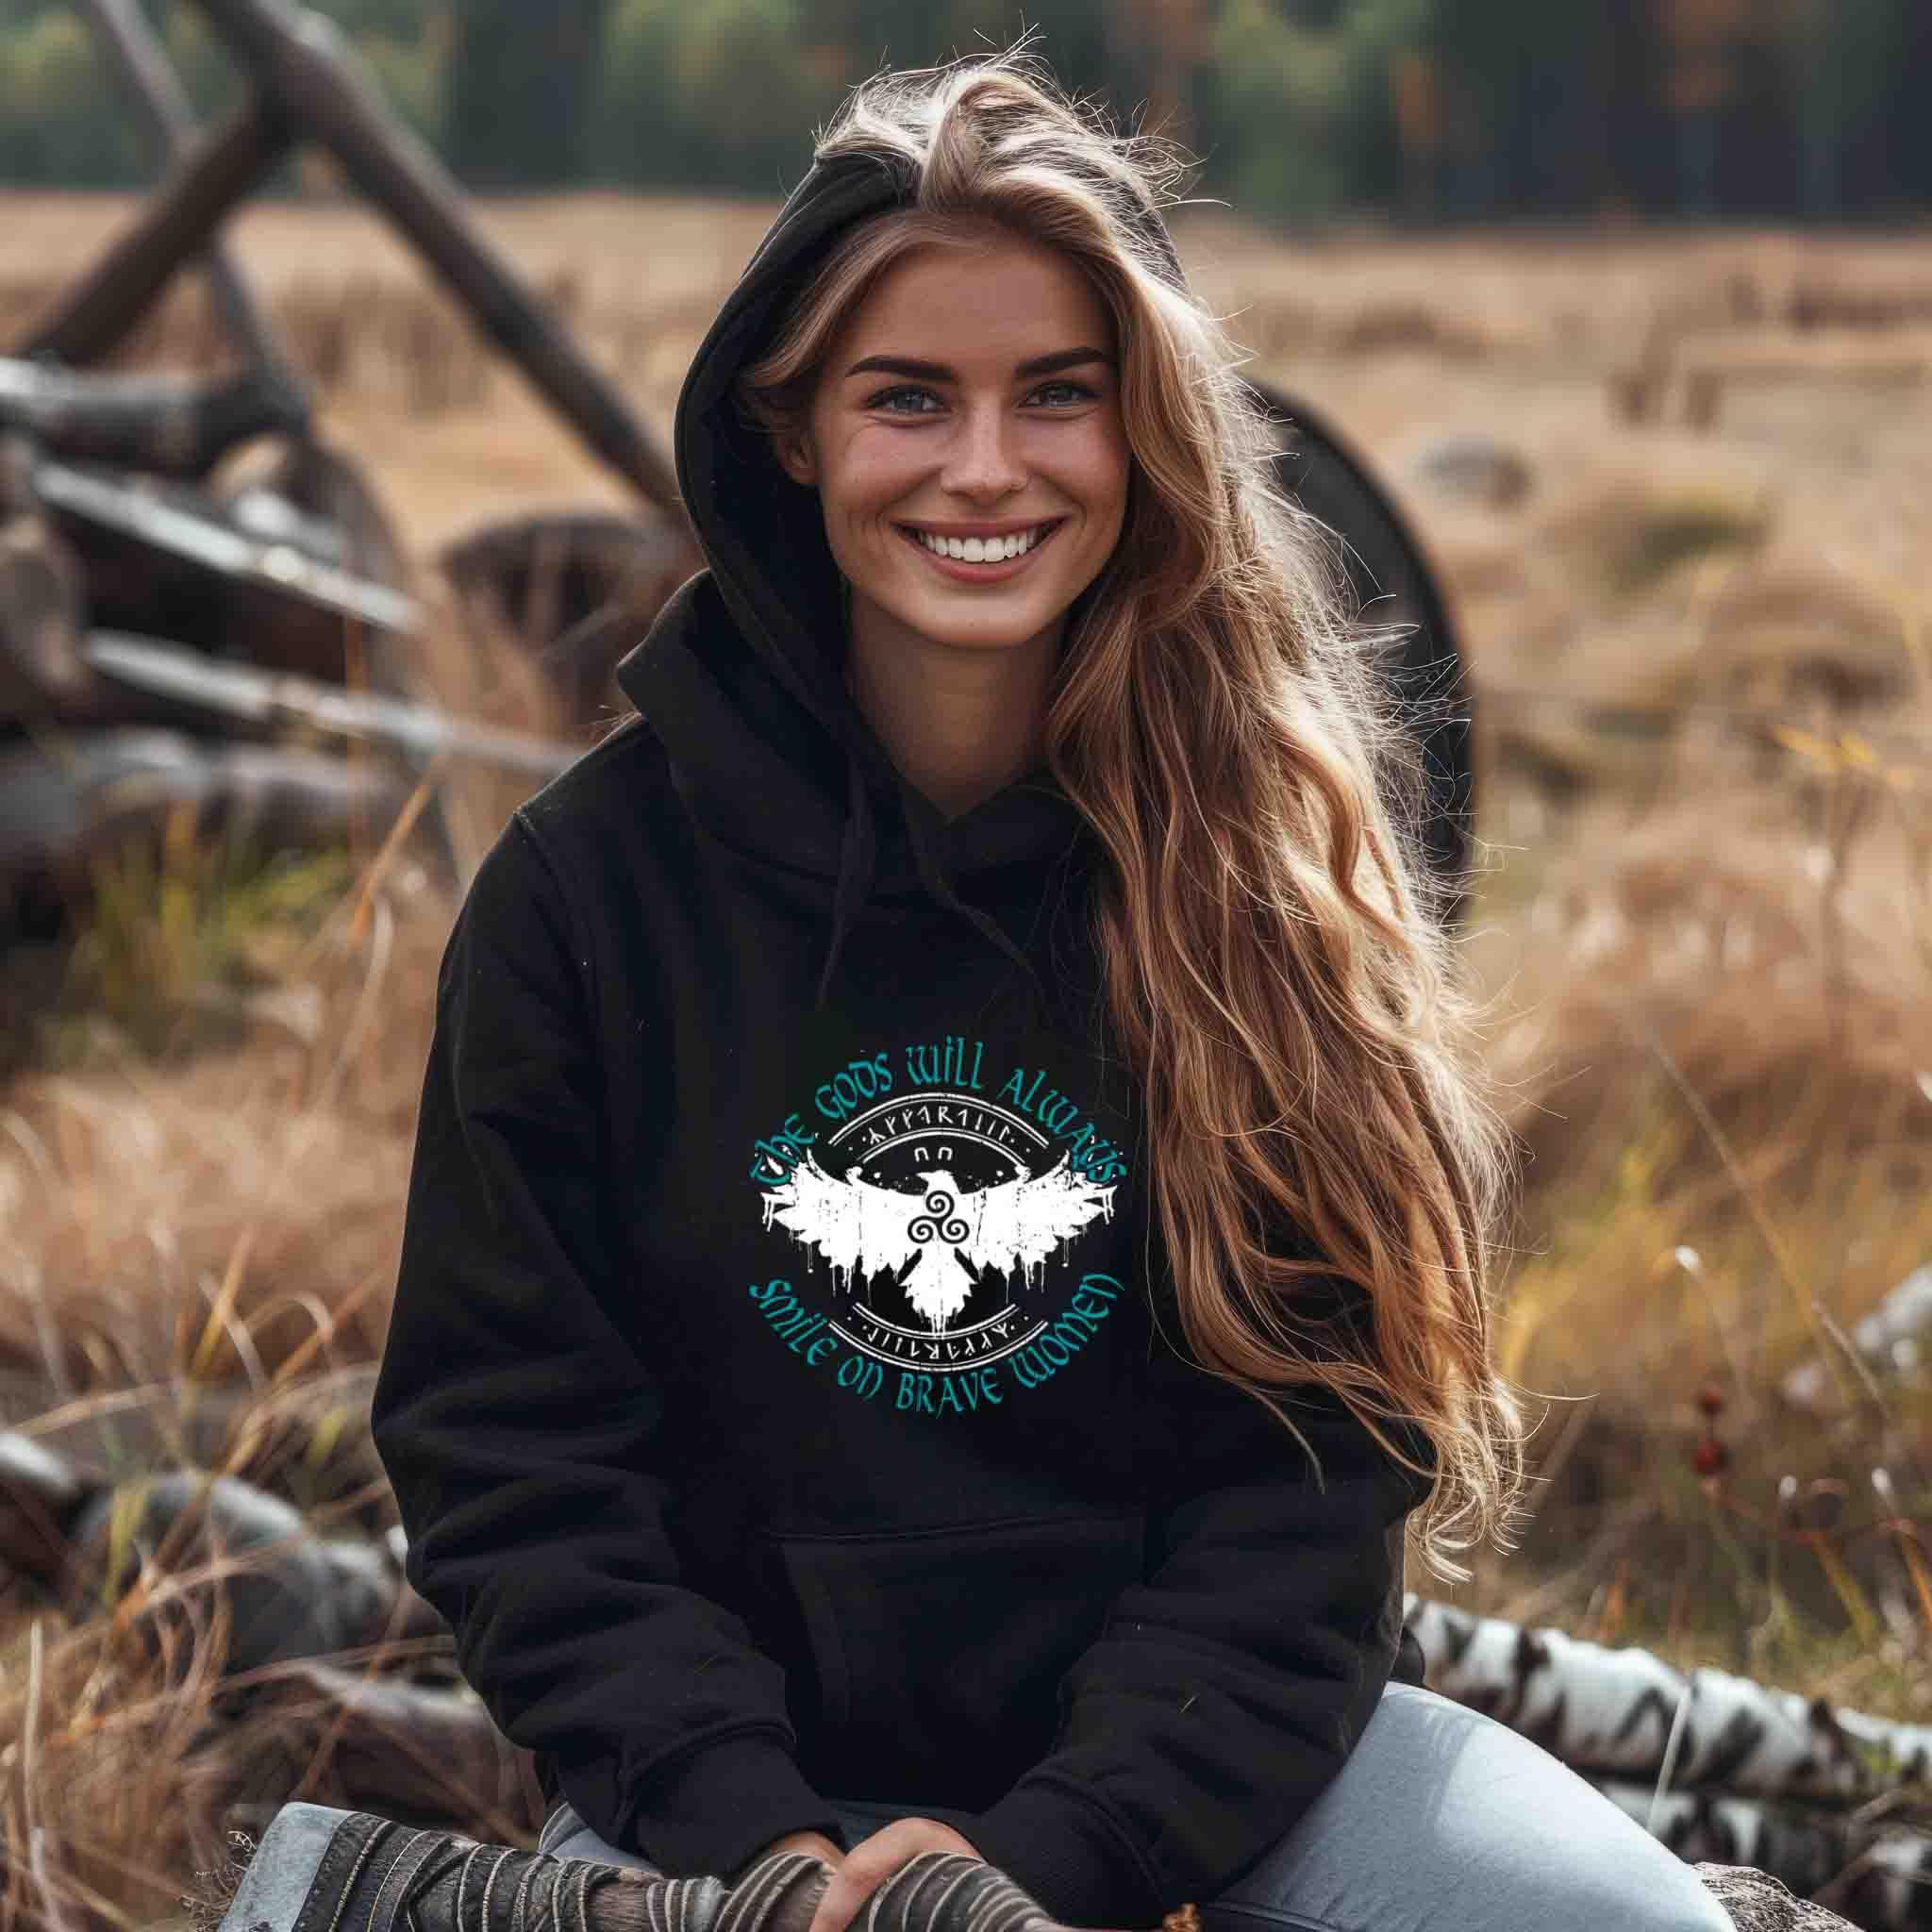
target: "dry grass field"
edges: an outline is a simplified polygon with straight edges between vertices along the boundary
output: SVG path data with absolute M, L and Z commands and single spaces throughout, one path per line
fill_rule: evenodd
M 1193 270 L 1267 378 L 1307 396 L 1375 459 L 1439 564 L 1463 627 L 1478 718 L 1481 849 L 1466 945 L 1495 1003 L 1488 1050 L 1528 1158 L 1499 1288 L 1501 1357 L 1540 1411 L 1537 1501 L 1513 1555 L 1486 1559 L 1457 1598 L 1903 1717 L 1932 1707 L 1932 1599 L 1917 1547 L 1932 1513 L 1932 1399 L 1915 1350 L 1866 1365 L 1846 1337 L 1932 1246 L 1932 236 L 1616 232 L 1282 241 L 1202 208 L 1178 225 Z M 357 1416 L 384 1329 L 435 960 L 454 901 L 421 858 L 368 846 L 239 901 L 207 861 L 177 852 L 155 892 L 123 879 L 74 965 L 77 993 L 0 1094 L 0 1363 L 14 1426 L 140 1466 L 191 1379 L 243 1392 L 229 1465 L 298 1499 L 322 1525 L 383 1521 L 388 1500 Z M 230 240 L 325 393 L 327 431 L 364 460 L 419 558 L 479 522 L 537 508 L 625 505 L 625 491 L 475 343 L 393 242 L 353 209 L 252 209 Z M 217 1841 L 222 1759 L 195 1747 L 198 1705 L 129 1639 L 165 1585 L 144 1576 L 108 1617 L 81 1622 L 12 1590 L 0 1615 L 0 1719 L 11 1909 L 40 1897 L 25 1848 L 57 1844 L 68 1924 L 151 1924 Z M 696 339 L 770 216 L 766 206 L 588 197 L 485 208 L 487 230 L 554 299 L 660 434 Z M 0 329 L 19 327 L 127 214 L 113 197 L 0 197 Z M 182 291 L 136 345 L 141 360 L 206 367 L 214 350 L 199 298 Z M 516 684 L 451 653 L 425 677 L 452 705 L 528 723 Z M 516 794 L 463 774 L 469 824 L 488 829 Z M 1805 1409 L 1780 1393 L 1789 1370 L 1822 1356 L 1825 1395 Z M 1473 487 L 1512 454 L 1527 487 L 1502 502 Z

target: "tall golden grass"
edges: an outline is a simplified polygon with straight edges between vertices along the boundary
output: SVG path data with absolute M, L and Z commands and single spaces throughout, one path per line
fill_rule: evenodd
M 1488 1050 L 1531 1158 L 1502 1287 L 1498 1345 L 1509 1373 L 1544 1401 L 1537 1501 L 1519 1553 L 1486 1563 L 1463 1600 L 1907 1716 L 1928 1704 L 1924 1381 L 1867 1378 L 1841 1346 L 1850 1324 L 1932 1250 L 1932 695 L 1929 691 L 1932 411 L 1924 385 L 1868 379 L 1871 342 L 1895 365 L 1922 352 L 1924 275 L 1916 249 L 1886 238 L 1629 235 L 1295 242 L 1202 215 L 1181 227 L 1197 270 L 1270 379 L 1310 395 L 1377 458 L 1437 558 L 1463 624 L 1476 701 L 1482 847 L 1465 942 L 1500 1001 Z M 186 1391 L 227 1399 L 219 1463 L 295 1498 L 325 1530 L 391 1520 L 366 1428 L 367 1383 L 386 1323 L 434 970 L 463 874 L 517 796 L 502 777 L 452 765 L 430 774 L 447 842 L 408 838 L 242 876 L 184 839 L 112 877 L 0 1106 L 0 1386 L 12 1424 L 120 1474 L 168 1460 Z M 327 1728 L 214 1724 L 225 1635 L 217 1595 L 149 1566 L 92 1617 L 9 1586 L 0 1624 L 0 1796 L 8 1915 L 73 1928 L 166 1922 L 193 1873 L 220 1866 L 225 1824 L 335 1789 Z M 325 208 L 250 211 L 235 240 L 323 396 L 330 433 L 367 460 L 418 557 L 490 512 L 623 498 L 361 216 Z M 590 198 L 488 208 L 485 219 L 661 430 L 688 353 L 769 209 Z M 0 317 L 18 326 L 127 209 L 110 199 L 32 197 L 0 218 Z M 458 708 L 541 728 L 542 695 L 514 636 L 444 608 L 419 668 L 422 688 Z M 1503 512 L 1432 495 L 1414 456 L 1444 433 L 1492 435 L 1527 458 L 1535 487 Z M 1691 364 L 1735 370 L 1716 409 L 1628 411 L 1626 375 Z M 131 354 L 206 369 L 223 354 L 196 295 L 179 291 Z M 535 1829 L 525 1790 L 452 1790 L 451 1814 L 486 1838 Z M 1836 1392 L 1815 1416 L 1779 1399 L 1783 1372 L 1822 1351 Z M 157 1651 L 168 1604 L 206 1606 L 200 1635 Z

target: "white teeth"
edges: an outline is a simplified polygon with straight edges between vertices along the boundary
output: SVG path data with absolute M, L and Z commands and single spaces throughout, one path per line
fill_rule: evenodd
M 914 532 L 922 545 L 934 553 L 958 560 L 974 562 L 1008 560 L 1027 551 L 1041 538 L 1048 526 L 1041 525 L 1024 531 L 991 538 L 969 537 L 964 539 L 941 537 L 924 531 Z

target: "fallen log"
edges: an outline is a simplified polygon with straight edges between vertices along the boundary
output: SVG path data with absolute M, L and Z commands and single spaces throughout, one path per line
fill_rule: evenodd
M 222 499 L 195 484 L 45 457 L 35 463 L 31 484 L 40 506 L 85 564 L 87 615 L 92 625 L 189 640 L 247 659 L 342 683 L 347 675 L 345 633 L 408 633 L 419 627 L 422 614 L 414 600 L 387 583 L 374 581 L 290 542 L 255 535 Z
M 1780 1807 L 1765 1801 L 1703 1792 L 1657 1792 L 1648 1785 L 1592 1779 L 1607 1796 L 1689 1863 L 1703 1866 L 1707 1862 L 1775 1875 L 1778 1884 L 1840 1910 L 1866 1932 L 1893 1932 L 1932 1924 L 1932 1843 L 1924 1833 L 1859 1824 L 1857 1813 Z
M 399 1591 L 385 1547 L 368 1542 L 313 1536 L 293 1506 L 250 1484 L 202 1471 L 173 1471 L 140 1477 L 97 1491 L 77 1510 L 71 1533 L 75 1568 L 96 1601 L 110 1606 L 166 1542 L 174 1547 L 174 1569 L 207 1572 L 212 1584 L 225 1585 L 230 1623 L 225 1663 L 230 1674 L 282 1659 L 309 1658 L 364 1647 L 394 1634 Z
M 329 1774 L 351 1806 L 406 1819 L 462 1819 L 480 1796 L 510 1792 L 518 1786 L 517 1750 L 497 1729 L 480 1701 L 465 1690 L 411 1683 L 393 1674 L 378 1675 L 306 1658 L 263 1673 L 250 1688 L 244 1709 L 290 1761 L 292 1779 L 326 1741 Z
M 1549 1629 L 1531 1629 L 1496 1618 L 1480 1617 L 1410 1595 L 1407 1614 L 1426 1658 L 1429 1686 L 1511 1726 L 1577 1770 L 1680 1790 L 1720 1790 L 1730 1794 L 1853 1805 L 1925 1779 L 1932 1767 L 1932 1727 L 1866 1716 L 1709 1669 L 1684 1673 L 1641 1648 L 1610 1649 Z
M 158 1563 L 175 1577 L 192 1576 L 208 1594 L 225 1598 L 229 1624 L 223 1668 L 231 1676 L 281 1661 L 310 1659 L 446 1631 L 441 1619 L 406 1583 L 391 1541 L 317 1537 L 291 1504 L 239 1478 L 186 1469 L 143 1473 L 114 1483 L 88 1476 L 30 1438 L 0 1431 L 0 1563 L 37 1587 L 78 1620 L 114 1607 L 141 1572 Z
M 386 827 L 401 810 L 408 791 L 393 774 L 319 754 L 247 743 L 210 744 L 171 731 L 125 728 L 89 732 L 45 746 L 30 743 L 0 748 L 0 788 L 8 806 L 0 824 L 0 928 L 25 906 L 68 905 L 87 895 L 93 867 L 135 840 L 158 848 L 173 811 L 192 812 L 197 830 L 254 841 L 262 850 L 345 843 L 357 823 Z
M 423 762 L 440 753 L 491 762 L 541 778 L 556 776 L 581 754 L 578 745 L 450 716 L 437 707 L 365 692 L 351 691 L 296 675 L 212 660 L 201 653 L 136 636 L 97 629 L 79 647 L 83 661 L 96 674 L 186 705 L 196 705 L 265 729 L 278 724 L 310 726 L 330 734 L 393 744 Z
M 261 371 L 246 372 L 211 384 L 144 375 L 81 374 L 19 358 L 0 357 L 0 429 L 24 434 L 53 456 L 182 477 L 203 477 L 229 450 L 258 435 L 300 432 L 307 425 L 303 403 Z

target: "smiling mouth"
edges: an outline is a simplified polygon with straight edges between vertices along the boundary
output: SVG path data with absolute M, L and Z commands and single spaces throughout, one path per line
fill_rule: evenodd
M 998 567 L 1026 556 L 1045 542 L 1066 519 L 1058 517 L 1002 537 L 944 537 L 907 525 L 896 525 L 901 534 L 933 557 L 948 562 Z

